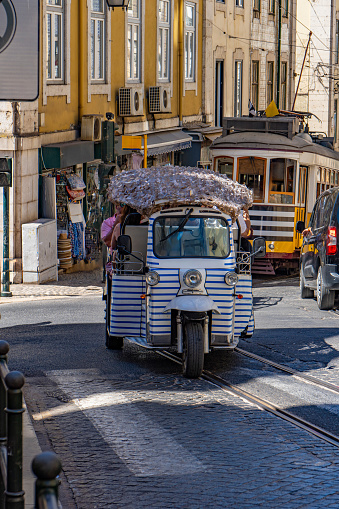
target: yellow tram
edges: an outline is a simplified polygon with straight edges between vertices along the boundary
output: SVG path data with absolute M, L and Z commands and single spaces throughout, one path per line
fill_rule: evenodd
M 315 136 L 300 131 L 300 119 L 293 117 L 276 117 L 272 118 L 254 117 L 243 117 L 239 118 L 223 118 L 223 135 L 212 142 L 211 149 L 214 170 L 223 174 L 236 181 L 249 187 L 253 191 L 254 205 L 249 211 L 254 235 L 266 238 L 266 259 L 253 268 L 253 272 L 264 273 L 273 273 L 278 268 L 294 269 L 298 267 L 302 236 L 294 230 L 297 221 L 304 220 L 307 224 L 316 199 L 324 190 L 339 185 L 339 152 L 334 151 L 331 144 L 333 139 Z

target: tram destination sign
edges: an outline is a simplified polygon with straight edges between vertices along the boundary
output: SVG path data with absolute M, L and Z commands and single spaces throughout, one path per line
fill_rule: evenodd
M 0 0 L 0 72 L 1 76 L 0 83 L 0 100 L 11 101 L 30 101 L 34 100 L 38 97 L 39 89 L 39 0 Z

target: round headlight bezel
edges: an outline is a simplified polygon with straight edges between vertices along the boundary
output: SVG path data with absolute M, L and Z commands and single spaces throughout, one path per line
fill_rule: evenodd
M 224 282 L 225 280 L 226 285 L 231 286 L 236 286 L 237 282 L 238 284 L 239 279 L 238 275 L 234 272 L 227 272 L 224 277 Z
M 202 275 L 198 270 L 194 269 L 189 269 L 191 270 L 186 271 L 184 275 L 183 276 L 183 281 L 185 285 L 189 288 L 195 288 L 199 286 L 202 282 Z M 193 278 L 196 277 L 196 281 L 193 281 L 189 278 Z
M 146 283 L 150 286 L 154 286 L 158 284 L 160 280 L 160 278 L 159 274 L 155 271 L 149 271 L 146 275 Z

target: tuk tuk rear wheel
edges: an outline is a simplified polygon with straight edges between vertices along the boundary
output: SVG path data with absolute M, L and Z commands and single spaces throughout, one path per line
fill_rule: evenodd
M 188 378 L 198 378 L 201 374 L 203 370 L 204 360 L 203 328 L 201 322 L 197 321 L 187 321 L 185 324 L 184 350 L 183 355 L 183 375 Z
M 112 336 L 109 334 L 110 326 L 110 295 L 111 294 L 107 295 L 106 306 L 105 314 L 106 330 L 106 342 L 105 342 L 107 349 L 114 350 L 120 350 L 123 346 L 123 338 L 121 337 Z

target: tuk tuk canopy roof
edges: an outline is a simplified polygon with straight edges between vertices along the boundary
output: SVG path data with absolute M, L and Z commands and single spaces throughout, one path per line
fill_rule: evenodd
M 193 167 L 163 166 L 124 171 L 112 178 L 108 187 L 108 199 L 115 204 L 124 203 L 135 209 L 140 213 L 149 217 L 155 212 L 166 207 L 173 207 L 185 205 L 200 205 L 211 208 L 215 206 L 221 211 L 229 215 L 234 219 L 243 207 L 251 207 L 253 200 L 251 191 L 245 186 L 231 180 L 224 175 L 213 172 L 215 171 Z

